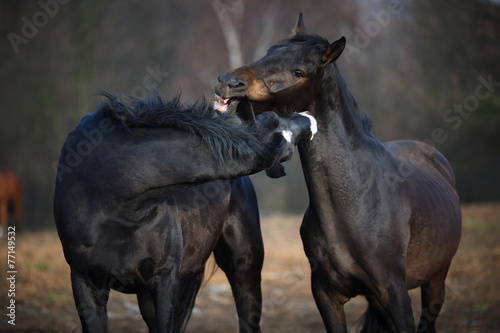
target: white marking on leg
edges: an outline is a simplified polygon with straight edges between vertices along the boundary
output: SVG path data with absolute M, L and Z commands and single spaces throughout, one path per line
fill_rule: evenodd
M 312 140 L 314 136 L 318 131 L 317 126 L 317 122 L 316 120 L 309 111 L 305 111 L 298 114 L 309 118 L 311 124 L 310 126 L 311 134 L 312 132 L 310 140 Z

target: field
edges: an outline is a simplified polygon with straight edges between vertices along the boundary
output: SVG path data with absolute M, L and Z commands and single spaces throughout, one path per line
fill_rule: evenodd
M 461 244 L 447 277 L 446 302 L 437 323 L 439 332 L 500 332 L 500 204 L 468 205 L 463 207 L 463 231 Z M 81 332 L 71 292 L 68 267 L 64 260 L 61 247 L 55 231 L 32 232 L 16 234 L 16 282 L 15 286 L 16 326 L 8 325 L 7 308 L 10 299 L 8 295 L 9 286 L 6 279 L 7 263 L 5 259 L 0 260 L 0 309 L 0 332 Z M 262 223 L 266 254 L 263 272 L 263 305 L 262 330 L 266 332 L 323 332 L 324 328 L 310 292 L 309 266 L 303 252 L 299 234 L 300 216 L 277 216 L 263 216 Z M 237 321 L 232 295 L 223 273 L 219 270 L 203 286 L 187 329 L 189 333 L 210 332 L 237 332 Z M 108 306 L 110 332 L 148 332 L 138 310 L 134 296 L 112 292 Z M 364 298 L 356 297 L 346 304 L 347 320 L 351 328 L 366 308 Z M 415 317 L 419 312 L 419 291 L 414 289 L 411 293 Z M 7 243 L 2 239 L 0 246 L 2 257 L 7 257 Z

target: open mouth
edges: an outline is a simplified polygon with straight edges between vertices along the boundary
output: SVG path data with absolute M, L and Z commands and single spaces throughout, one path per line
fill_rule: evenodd
M 227 113 L 225 112 L 233 113 L 242 97 L 233 97 L 225 99 L 220 96 L 217 94 L 215 94 L 214 100 L 212 104 L 213 108 L 217 111 L 221 113 Z

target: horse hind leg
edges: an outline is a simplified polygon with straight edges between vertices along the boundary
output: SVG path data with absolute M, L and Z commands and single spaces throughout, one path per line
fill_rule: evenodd
M 156 326 L 156 316 L 155 305 L 153 296 L 149 293 L 141 293 L 137 294 L 137 298 L 140 311 L 141 315 L 147 326 L 150 333 L 157 333 Z
M 81 275 L 71 270 L 71 278 L 74 298 L 75 302 L 82 326 L 83 332 L 90 332 L 94 333 L 107 332 L 108 328 L 106 306 L 108 299 L 110 290 L 107 288 L 98 288 L 88 281 Z
M 314 299 L 321 316 L 327 332 L 329 333 L 338 332 L 342 332 L 347 333 L 347 327 L 344 309 L 344 305 L 349 299 L 329 286 L 327 282 L 317 272 L 313 271 L 311 275 L 311 287 Z
M 203 279 L 204 271 L 202 271 L 191 275 L 182 281 L 180 286 L 179 313 L 178 321 L 181 325 L 181 332 L 184 331 L 194 306 L 196 295 L 200 288 Z M 137 296 L 138 303 L 141 315 L 147 326 L 150 333 L 157 333 L 156 322 L 156 316 L 155 299 L 153 293 L 139 293 Z
M 193 309 L 195 304 L 196 297 L 200 289 L 203 282 L 204 274 L 205 270 L 204 268 L 198 272 L 192 273 L 185 278 L 181 281 L 179 305 L 179 320 L 182 333 L 187 325 Z
M 417 332 L 421 332 L 432 333 L 436 332 L 435 323 L 444 303 L 445 291 L 445 281 L 447 270 L 445 272 L 438 275 L 425 284 L 421 286 L 422 312 Z
M 143 293 L 137 294 L 137 298 L 141 314 L 148 327 L 150 333 L 179 333 L 179 292 L 180 284 L 178 276 L 178 269 L 175 268 L 165 272 L 160 278 L 157 288 L 149 293 Z
M 369 304 L 367 310 L 362 316 L 363 326 L 360 331 L 360 333 L 380 333 L 389 331 L 390 332 L 396 332 L 396 328 L 393 326 L 391 317 L 375 295 L 371 294 L 372 295 L 366 295 L 366 298 Z
M 260 322 L 262 307 L 261 274 L 264 253 L 261 235 L 259 228 L 247 233 L 245 229 L 239 229 L 240 233 L 233 230 L 234 225 L 224 232 L 214 250 L 214 256 L 218 265 L 224 272 L 231 286 L 233 292 L 239 320 L 239 332 L 260 332 Z M 245 220 L 237 222 L 244 224 Z

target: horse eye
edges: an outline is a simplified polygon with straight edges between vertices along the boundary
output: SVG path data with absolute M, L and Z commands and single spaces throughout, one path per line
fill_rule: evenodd
M 292 74 L 297 77 L 301 78 L 305 76 L 305 74 L 302 70 L 298 69 L 296 69 L 292 71 Z

